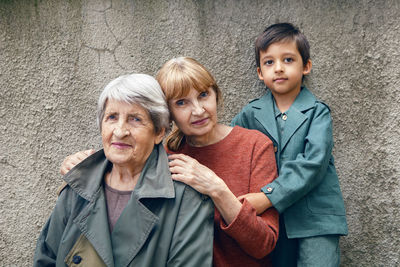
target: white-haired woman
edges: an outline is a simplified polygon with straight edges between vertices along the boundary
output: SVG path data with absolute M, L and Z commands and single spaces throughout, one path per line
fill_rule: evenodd
M 153 77 L 142 74 L 133 74 L 119 77 L 108 84 L 99 98 L 97 118 L 102 137 L 103 149 L 84 160 L 67 174 L 64 178 L 66 185 L 60 194 L 55 207 L 38 239 L 33 266 L 211 266 L 212 256 L 213 224 L 213 207 L 212 202 L 184 184 L 172 181 L 166 153 L 161 143 L 169 123 L 169 113 L 165 98 L 158 83 Z

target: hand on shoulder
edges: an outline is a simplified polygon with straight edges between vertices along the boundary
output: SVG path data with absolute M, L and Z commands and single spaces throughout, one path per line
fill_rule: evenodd
M 95 153 L 95 150 L 93 149 L 88 149 L 90 150 L 81 151 L 71 155 L 67 156 L 62 163 L 60 170 L 61 175 L 65 175 L 67 173 L 74 167 L 82 161 L 91 155 Z

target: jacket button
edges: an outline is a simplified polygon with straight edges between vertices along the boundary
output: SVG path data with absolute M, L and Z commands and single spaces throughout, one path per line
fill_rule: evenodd
M 278 149 L 277 146 L 274 146 L 274 152 L 276 153 Z
M 74 264 L 79 264 L 81 262 L 82 258 L 78 255 L 74 255 L 72 261 Z

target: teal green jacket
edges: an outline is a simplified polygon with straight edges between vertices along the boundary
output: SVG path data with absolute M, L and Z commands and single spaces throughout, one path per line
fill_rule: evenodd
M 332 130 L 332 122 L 329 107 L 315 98 L 315 96 L 304 86 L 290 108 L 290 114 L 286 120 L 284 132 L 279 141 L 278 130 L 273 108 L 274 100 L 270 90 L 261 98 L 249 103 L 232 121 L 232 125 L 238 125 L 246 128 L 259 130 L 268 136 L 274 143 L 276 160 L 278 165 L 279 177 L 271 183 L 261 188 L 284 219 L 288 238 L 298 238 L 331 234 L 346 235 L 348 231 L 347 226 L 344 203 L 341 192 L 332 154 L 333 143 Z
M 166 153 L 162 145 L 156 145 L 147 161 L 136 186 L 128 203 L 116 224 L 112 233 L 110 234 L 108 223 L 106 201 L 103 187 L 104 175 L 111 163 L 106 159 L 102 150 L 91 156 L 79 164 L 64 177 L 68 185 L 61 193 L 51 216 L 44 227 L 38 239 L 34 259 L 34 266 L 170 266 L 212 266 L 213 240 L 213 223 L 214 207 L 211 200 L 195 191 L 191 188 L 181 183 L 172 181 L 168 167 L 168 161 Z

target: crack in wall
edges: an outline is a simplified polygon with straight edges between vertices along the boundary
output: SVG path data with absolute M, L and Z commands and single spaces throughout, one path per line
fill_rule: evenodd
M 112 35 L 114 39 L 116 44 L 111 48 L 100 48 L 89 45 L 85 41 L 81 41 L 80 47 L 79 47 L 77 59 L 75 60 L 74 67 L 74 73 L 78 72 L 78 64 L 82 50 L 82 48 L 87 48 L 93 51 L 97 54 L 97 63 L 101 63 L 101 55 L 107 53 L 111 54 L 112 57 L 117 66 L 124 70 L 128 69 L 122 65 L 117 58 L 115 53 L 118 48 L 122 46 L 122 42 L 130 36 L 128 32 L 123 38 L 119 39 L 112 29 L 109 22 L 107 18 L 107 11 L 112 10 L 113 8 L 113 3 L 114 2 L 110 1 L 110 5 L 103 10 L 89 9 L 88 10 L 96 12 L 101 14 L 105 25 L 108 32 Z M 81 28 L 81 32 L 83 32 L 83 25 Z

